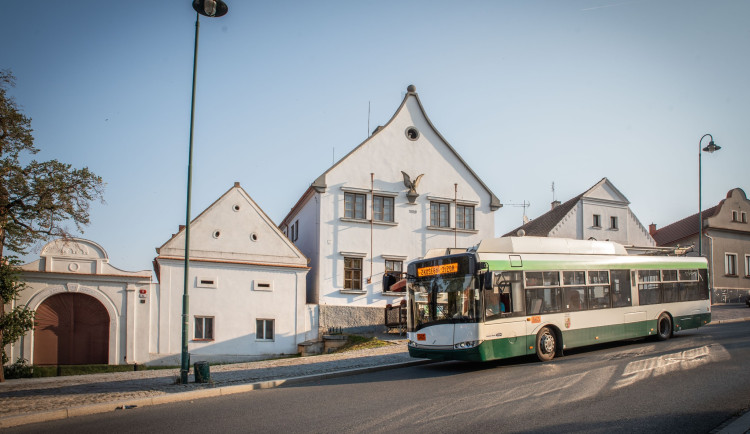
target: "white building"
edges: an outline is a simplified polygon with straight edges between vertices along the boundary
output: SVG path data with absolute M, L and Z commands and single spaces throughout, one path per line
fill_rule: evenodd
M 82 239 L 57 240 L 47 244 L 41 251 L 40 259 L 22 266 L 22 277 L 27 286 L 16 302 L 36 311 L 36 327 L 9 348 L 7 353 L 12 364 L 20 357 L 35 365 L 84 364 L 121 364 L 144 363 L 149 361 L 150 313 L 153 306 L 152 271 L 127 272 L 113 267 L 105 250 L 94 242 Z
M 613 241 L 625 246 L 631 254 L 643 253 L 656 249 L 656 243 L 647 230 L 629 208 L 629 200 L 605 177 L 586 191 L 563 203 L 553 202 L 551 210 L 531 221 L 509 232 L 503 236 L 519 236 L 519 231 L 528 236 L 567 238 L 586 240 Z
M 191 222 L 190 241 L 189 296 L 189 339 L 188 348 L 193 360 L 221 361 L 225 362 L 249 360 L 281 354 L 297 354 L 297 343 L 317 337 L 315 306 L 305 305 L 307 259 L 284 235 L 241 187 L 236 184 Z M 185 232 L 182 226 L 179 232 L 160 247 L 154 265 L 159 283 L 155 305 L 151 313 L 155 332 L 149 347 L 153 363 L 178 364 L 182 342 L 182 299 L 184 287 L 184 258 Z
M 494 237 L 494 211 L 502 206 L 498 199 L 432 125 L 413 86 L 409 86 L 400 107 L 384 127 L 378 127 L 371 136 L 317 178 L 283 220 L 279 226 L 310 260 L 311 270 L 307 279 L 308 303 L 320 304 L 320 328 L 341 327 L 351 330 L 370 329 L 384 322 L 384 306 L 399 301 L 402 293 L 383 289 L 382 281 L 385 271 L 405 271 L 404 263 L 424 256 L 430 248 L 470 247 L 482 239 Z

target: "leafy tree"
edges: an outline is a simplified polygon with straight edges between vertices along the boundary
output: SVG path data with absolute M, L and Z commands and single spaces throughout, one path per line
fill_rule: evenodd
M 33 326 L 27 313 L 5 312 L 5 304 L 16 298 L 24 285 L 18 282 L 17 261 L 5 256 L 5 249 L 18 254 L 26 254 L 29 247 L 40 241 L 55 237 L 70 237 L 68 229 L 63 225 L 71 220 L 78 231 L 82 232 L 82 227 L 89 223 L 89 205 L 92 200 L 102 200 L 104 185 L 102 179 L 87 168 L 75 169 L 71 165 L 54 160 L 43 162 L 32 160 L 26 164 L 21 161 L 24 156 L 37 154 L 32 133 L 31 120 L 20 111 L 13 97 L 7 94 L 8 88 L 14 86 L 14 77 L 10 71 L 3 69 L 0 73 L 0 262 L 3 268 L 2 305 L 0 312 L 0 340 L 3 344 L 3 363 L 5 363 L 4 345 L 17 339 Z M 0 381 L 5 380 L 0 369 Z

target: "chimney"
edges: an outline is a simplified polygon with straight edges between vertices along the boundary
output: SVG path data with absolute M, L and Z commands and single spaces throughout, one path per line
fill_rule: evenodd
M 561 202 L 557 200 L 554 200 L 551 204 L 551 209 L 554 209 L 560 205 L 561 205 Z
M 236 188 L 240 187 L 240 182 L 234 182 L 234 187 Z
M 178 230 L 178 232 L 183 230 L 184 228 L 185 230 L 185 225 L 179 225 Z
M 657 228 L 656 230 L 657 225 L 653 223 L 652 222 L 649 226 L 649 233 L 652 237 L 654 235 L 657 230 Z

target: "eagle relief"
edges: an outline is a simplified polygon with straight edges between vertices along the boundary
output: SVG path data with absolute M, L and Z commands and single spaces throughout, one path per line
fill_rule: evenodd
M 419 195 L 416 190 L 420 181 L 424 174 L 419 174 L 413 182 L 407 172 L 401 171 L 402 175 L 403 173 L 404 185 L 409 189 L 406 194 L 407 198 L 411 204 L 415 203 L 416 199 Z

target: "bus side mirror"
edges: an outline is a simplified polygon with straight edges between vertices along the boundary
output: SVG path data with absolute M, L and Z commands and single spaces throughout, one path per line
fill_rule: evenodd
M 489 290 L 493 289 L 493 273 L 489 272 L 487 272 L 483 274 L 483 284 L 482 286 L 484 290 Z

